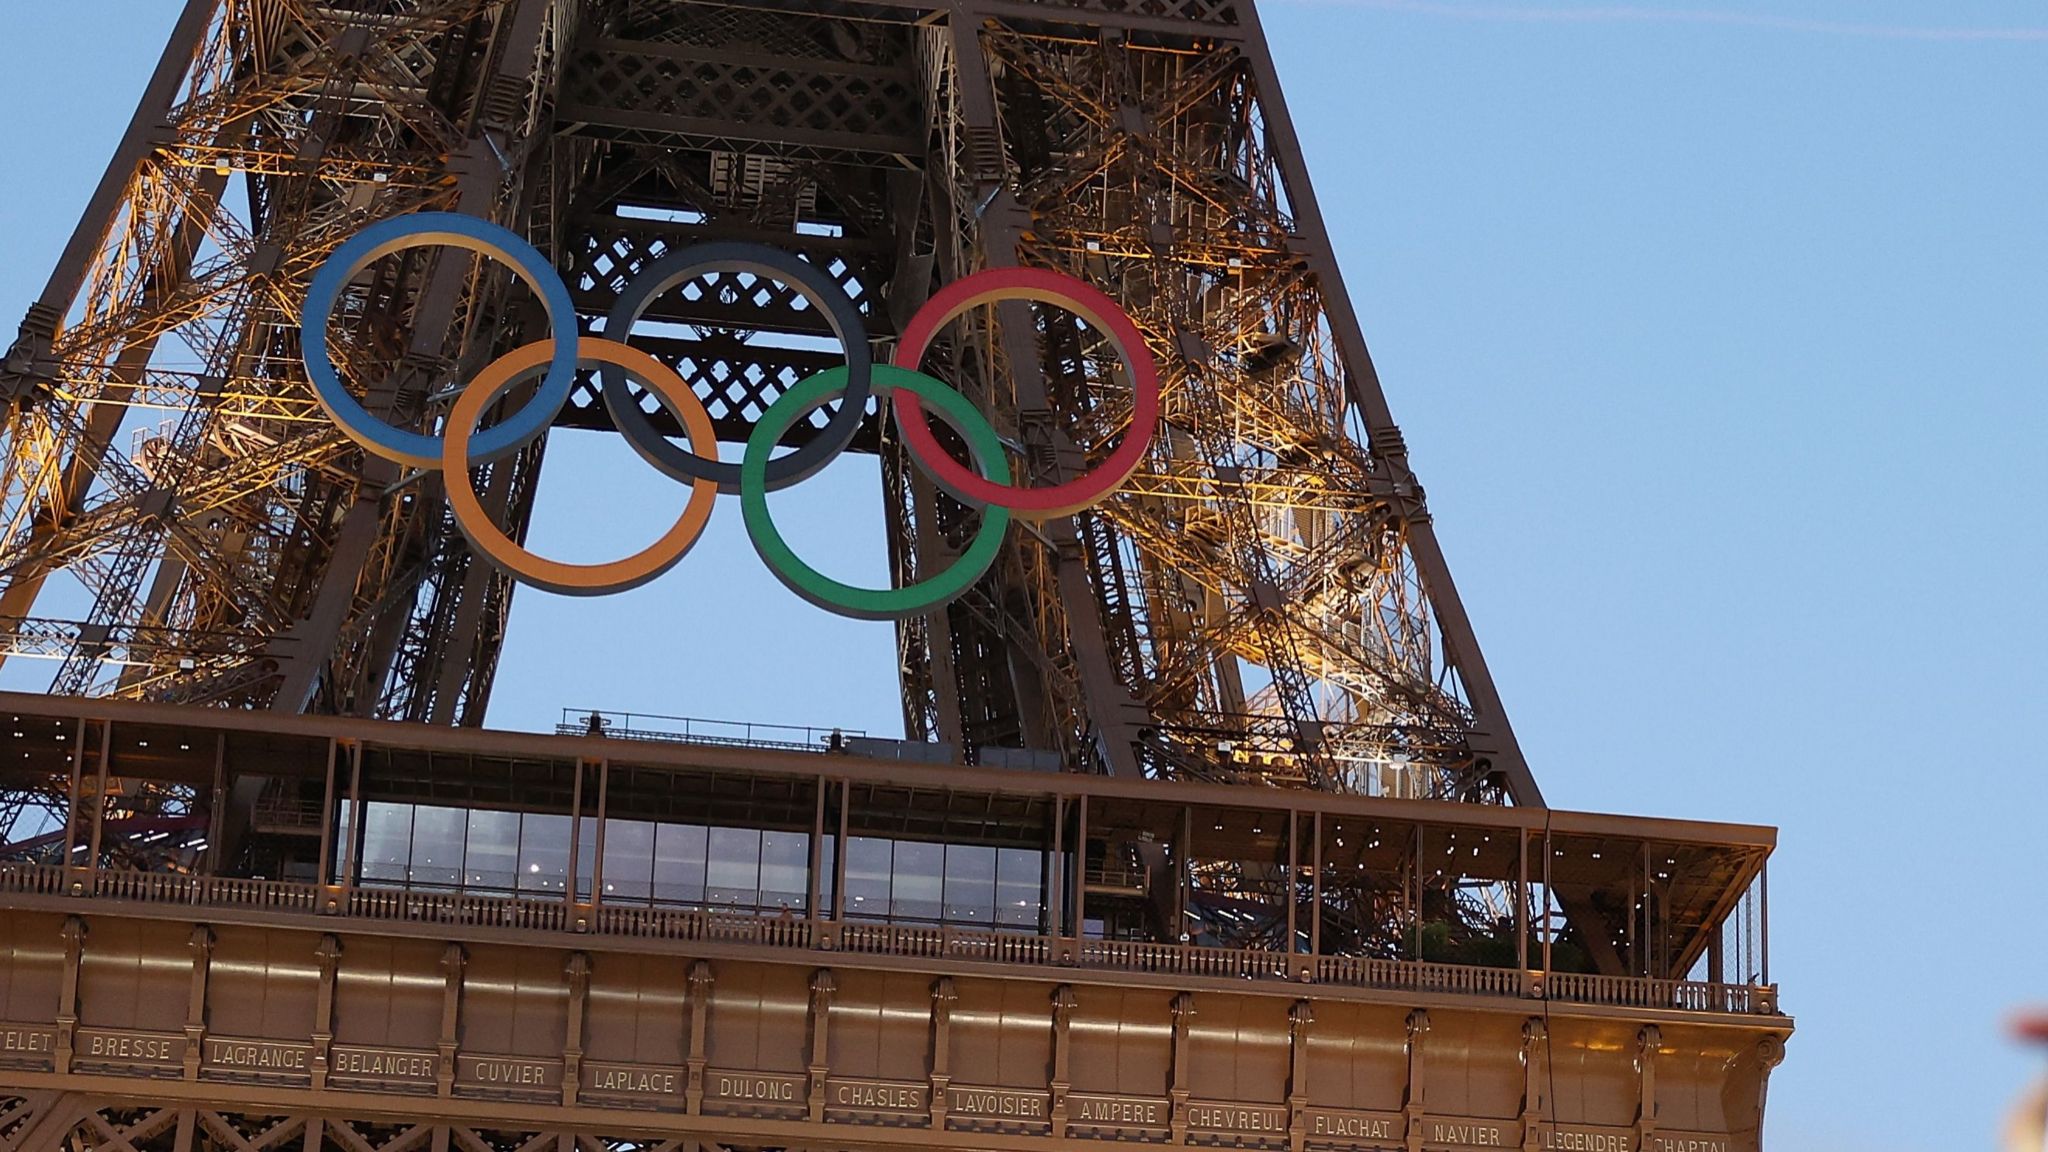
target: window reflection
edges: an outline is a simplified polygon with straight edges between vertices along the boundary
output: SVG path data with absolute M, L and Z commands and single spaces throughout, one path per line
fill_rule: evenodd
M 657 826 L 650 822 L 630 820 L 613 820 L 607 822 L 603 867 L 604 897 L 630 903 L 648 902 L 653 899 L 653 882 Z
M 368 804 L 364 822 L 361 873 L 365 880 L 404 883 L 409 880 L 412 805 Z
M 464 871 L 468 887 L 492 891 L 509 891 L 516 881 L 516 867 L 520 829 L 520 814 L 515 812 L 472 811 L 467 824 Z
M 576 874 L 577 878 L 577 896 L 579 900 L 588 900 L 591 896 L 592 887 L 596 874 L 596 861 L 600 822 L 595 817 L 583 817 L 579 831 Z
M 760 834 L 759 903 L 763 908 L 786 909 L 799 913 L 804 909 L 809 868 L 810 834 L 768 831 Z
M 1003 848 L 997 850 L 996 923 L 1002 926 L 1035 930 L 1040 926 L 1042 915 L 1042 894 L 1049 882 L 1046 872 L 1046 853 L 1028 849 Z
M 706 845 L 707 829 L 701 826 L 661 824 L 657 828 L 653 878 L 653 901 L 660 903 L 678 903 L 701 907 L 706 894 Z
M 606 820 L 600 861 L 598 821 L 585 816 L 577 838 L 578 898 L 589 898 L 593 883 L 601 883 L 604 902 L 805 915 L 811 865 L 810 834 L 623 819 Z M 568 884 L 571 819 L 565 814 L 476 810 L 372 801 L 361 806 L 357 880 L 366 885 L 560 897 Z M 858 836 L 847 840 L 844 878 L 845 916 L 857 920 L 1043 930 L 1046 854 L 1036 849 L 936 843 Z M 818 915 L 831 915 L 837 853 L 836 836 L 819 845 Z M 352 806 L 341 814 L 342 840 L 355 834 L 356 811 Z M 335 866 L 340 867 L 346 851 L 337 844 Z
M 419 805 L 413 810 L 410 879 L 415 886 L 456 889 L 462 881 L 468 813 L 460 809 L 439 806 Z
M 996 848 L 981 846 L 948 846 L 944 851 L 944 920 L 958 923 L 993 923 L 995 919 Z
M 570 818 L 566 815 L 538 813 L 520 814 L 517 885 L 521 892 L 562 892 L 566 878 L 570 836 Z
M 753 907 L 758 903 L 761 832 L 746 829 L 712 828 L 709 832 L 709 855 L 707 865 L 707 899 L 716 906 Z
M 848 918 L 887 920 L 889 915 L 893 841 L 857 836 L 849 838 L 846 865 L 845 895 Z
M 848 919 L 989 926 L 1035 931 L 1042 927 L 1045 854 L 1037 850 L 890 840 L 870 837 L 852 837 L 848 844 L 846 882 L 847 915 Z
M 941 919 L 942 872 L 946 846 L 929 843 L 904 841 L 895 843 L 890 906 L 892 917 L 903 920 L 931 922 Z

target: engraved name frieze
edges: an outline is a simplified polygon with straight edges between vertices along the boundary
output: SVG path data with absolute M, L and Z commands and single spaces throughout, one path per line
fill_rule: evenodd
M 169 1065 L 182 1061 L 186 1044 L 185 1037 L 159 1034 L 91 1030 L 79 1032 L 74 1050 L 84 1060 L 137 1065 Z
M 1155 1098 L 1069 1094 L 1067 1098 L 1069 1120 L 1076 1124 L 1106 1127 L 1164 1129 L 1168 1127 L 1170 1109 L 1167 1101 Z
M 1425 1144 L 1446 1145 L 1468 1148 L 1477 1147 L 1484 1148 L 1505 1147 L 1512 1143 L 1519 1144 L 1519 1133 L 1513 1133 L 1508 1125 L 1497 1122 L 1458 1120 L 1425 1120 Z
M 795 1075 L 712 1071 L 706 1075 L 706 1094 L 709 1099 L 728 1102 L 772 1104 L 795 1104 L 807 1096 L 803 1078 Z
M 1543 1125 L 1537 1128 L 1536 1146 L 1546 1152 L 1737 1152 L 1738 1147 L 1733 1138 L 1723 1135 L 1687 1133 L 1654 1133 L 1639 1143 L 1634 1132 L 1625 1128 L 1560 1125 Z M 1492 1147 L 1515 1143 L 1504 1135 L 1496 1142 L 1493 1126 L 1483 1122 L 1431 1121 L 1429 1143 L 1442 1142 L 1470 1147 Z
M 55 1029 L 49 1028 L 25 1027 L 6 1025 L 0 1027 L 0 1059 L 53 1055 L 55 1045 Z
M 304 1074 L 310 1071 L 312 1049 L 310 1044 L 255 1040 L 207 1037 L 202 1048 L 204 1062 L 209 1068 L 266 1073 Z
M 1326 1108 L 1310 1108 L 1305 1111 L 1304 1118 L 1307 1139 L 1320 1143 L 1345 1143 L 1367 1141 L 1388 1141 L 1400 1139 L 1406 1121 L 1397 1114 Z
M 1187 1126 L 1193 1130 L 1238 1133 L 1285 1133 L 1289 1127 L 1288 1108 L 1280 1105 L 1233 1104 L 1192 1101 L 1186 1107 Z
M 504 1089 L 551 1089 L 560 1087 L 562 1070 L 559 1061 L 514 1057 L 461 1055 L 457 1061 L 457 1081 L 465 1086 Z
M 663 1066 L 598 1063 L 584 1065 L 584 1087 L 591 1092 L 639 1095 L 672 1095 L 680 1091 L 685 1079 L 684 1070 Z
M 1625 1129 L 1582 1127 L 1563 1125 L 1547 1125 L 1537 1128 L 1537 1146 L 1547 1152 L 1639 1152 L 1634 1132 Z
M 948 1089 L 948 1109 L 951 1114 L 964 1117 L 1024 1121 L 1043 1121 L 1049 1118 L 1049 1093 L 997 1088 L 986 1088 L 955 1085 Z
M 382 1049 L 362 1047 L 335 1046 L 329 1055 L 330 1075 L 336 1077 L 407 1084 L 430 1083 L 435 1079 L 438 1063 L 434 1053 L 400 1049 Z
M 828 1079 L 826 1089 L 827 1107 L 838 1109 L 891 1112 L 922 1112 L 927 1110 L 927 1086 L 915 1083 L 884 1081 Z
M 1736 1152 L 1737 1145 L 1732 1137 L 1723 1135 L 1684 1133 L 1653 1133 L 1644 1142 L 1645 1152 Z

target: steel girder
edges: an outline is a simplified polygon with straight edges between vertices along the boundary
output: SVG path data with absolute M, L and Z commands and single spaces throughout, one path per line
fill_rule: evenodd
M 906 724 L 915 738 L 1062 750 L 1080 768 L 1487 800 L 1538 801 L 1429 527 L 1428 511 L 1351 316 L 1251 8 L 1222 0 L 1153 5 L 887 2 L 784 9 L 780 4 L 439 0 L 374 5 L 194 2 L 74 247 L 7 359 L 6 471 L 0 482 L 0 626 L 12 654 L 61 656 L 61 690 L 478 723 L 487 698 L 511 588 L 451 532 L 435 485 L 366 460 L 320 418 L 295 359 L 298 300 L 318 260 L 363 220 L 424 208 L 460 208 L 509 222 L 552 251 L 592 319 L 652 254 L 708 237 L 772 239 L 832 268 L 884 340 L 937 284 L 990 264 L 1035 263 L 1086 278 L 1125 303 L 1166 371 L 1166 427 L 1144 467 L 1100 509 L 1014 537 L 986 583 L 952 607 L 899 628 Z M 1123 432 L 1129 391 L 1093 336 L 1061 317 L 1007 306 L 957 323 L 935 356 L 1019 445 L 1039 483 L 1079 469 Z M 446 384 L 516 338 L 525 318 L 462 262 L 414 256 L 383 263 L 350 293 L 339 335 L 345 372 L 388 381 L 371 399 L 398 419 L 433 420 Z M 745 314 L 714 296 L 661 300 L 649 349 L 681 368 L 734 436 L 779 392 L 830 357 L 758 335 L 815 336 L 816 319 L 783 296 Z M 881 455 L 899 579 L 941 564 L 976 518 L 937 493 L 878 426 L 861 443 Z M 510 528 L 522 526 L 539 472 L 539 448 L 491 469 L 483 491 Z M 84 621 L 36 618 L 36 592 L 59 569 L 75 573 L 95 596 Z M 145 412 L 166 421 L 129 460 L 114 445 Z M 606 427 L 587 381 L 560 422 Z

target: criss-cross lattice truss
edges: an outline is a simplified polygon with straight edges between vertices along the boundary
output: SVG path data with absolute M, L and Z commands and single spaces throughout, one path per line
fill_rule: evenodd
M 273 1113 L 196 1105 L 117 1102 L 76 1093 L 49 1092 L 15 1096 L 0 1092 L 0 1152 L 58 1152 L 63 1149 L 93 1149 L 99 1152 L 483 1152 L 739 1152 L 744 1146 L 681 1138 L 665 1139 L 564 1128 L 476 1125 L 288 1111 Z
M 1120 495 L 1045 547 L 1024 546 L 1009 577 L 1046 651 L 1060 657 L 1046 695 L 1072 709 L 1068 729 L 1138 728 L 1135 757 L 1147 771 L 1412 795 L 1480 796 L 1503 782 L 1534 798 L 1470 642 L 1451 651 L 1444 630 L 1466 633 L 1431 536 L 1421 495 L 1334 280 L 1319 222 L 1289 201 L 1289 187 L 1306 188 L 1259 90 L 1262 54 L 1231 42 L 1151 43 L 1117 35 L 1083 39 L 991 23 L 982 38 L 985 60 L 935 54 L 929 77 L 939 121 L 934 150 L 952 150 L 955 212 L 939 221 L 959 274 L 1014 245 L 1020 260 L 1066 271 L 1109 288 L 1140 323 L 1166 373 L 1166 433 Z M 1097 343 L 1065 317 L 1040 317 L 1036 346 L 967 333 L 954 372 L 987 382 L 982 399 L 1009 419 L 1044 477 L 1071 471 L 1118 436 L 1129 412 L 1129 391 Z M 1107 692 L 1085 686 L 1091 656 L 1107 662 Z M 1103 637 L 1099 655 L 1060 643 L 1079 632 Z M 985 601 L 981 618 L 999 620 L 1006 609 Z M 984 84 L 993 102 L 963 90 Z M 1018 372 L 1022 355 L 1044 367 Z
M 54 660 L 55 692 L 477 724 L 487 703 L 512 589 L 450 526 L 438 481 L 370 459 L 322 416 L 299 362 L 299 310 L 311 271 L 364 222 L 425 209 L 467 211 L 522 231 L 563 271 L 586 329 L 596 329 L 636 270 L 702 239 L 766 240 L 823 267 L 860 306 L 880 352 L 936 286 L 986 266 L 1055 268 L 1103 288 L 1134 316 L 1163 372 L 1164 422 L 1148 459 L 1117 495 L 1089 512 L 1013 532 L 992 574 L 962 600 L 898 628 L 907 734 L 988 761 L 991 749 L 1037 749 L 1082 770 L 1486 801 L 1540 801 L 1488 679 L 1341 285 L 1252 9 L 1222 0 L 1056 5 L 1000 0 L 935 7 L 913 0 L 807 6 L 623 0 L 379 0 L 308 6 L 281 0 L 190 0 L 136 120 L 66 254 L 0 367 L 0 657 Z M 529 294 L 488 261 L 425 248 L 377 261 L 344 292 L 332 333 L 342 373 L 384 419 L 432 429 L 462 379 L 543 329 Z M 1029 483 L 1074 476 L 1120 439 L 1130 414 L 1129 382 L 1096 332 L 1054 309 L 1014 302 L 961 317 L 927 361 L 990 412 Z M 630 338 L 679 370 L 734 441 L 793 383 L 839 361 L 822 318 L 791 291 L 707 275 L 659 297 Z M 855 447 L 879 454 L 896 578 L 907 582 L 949 561 L 979 521 L 911 466 L 887 421 L 872 418 Z M 543 458 L 540 443 L 486 469 L 478 491 L 510 531 L 523 531 Z M 587 373 L 557 423 L 611 427 Z

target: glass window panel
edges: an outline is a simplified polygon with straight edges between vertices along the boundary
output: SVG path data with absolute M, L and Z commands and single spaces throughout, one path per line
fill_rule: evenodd
M 892 918 L 921 921 L 938 921 L 942 913 L 944 845 L 904 841 L 896 844 L 891 893 Z
M 523 816 L 520 827 L 517 888 L 522 892 L 563 892 L 567 881 L 570 831 L 570 817 L 565 814 L 528 813 Z
M 604 896 L 607 901 L 645 902 L 653 898 L 652 882 L 655 854 L 655 824 L 643 821 L 607 820 L 604 856 Z
M 338 830 L 333 845 L 333 855 L 329 875 L 338 878 L 342 877 L 351 860 L 350 848 L 356 825 L 359 802 L 343 801 L 339 806 Z
M 944 919 L 952 923 L 990 925 L 995 921 L 996 848 L 984 846 L 950 845 L 944 851 Z
M 1031 849 L 1002 848 L 998 852 L 996 893 L 997 923 L 1007 927 L 1035 929 L 1040 926 L 1043 901 L 1043 877 L 1045 854 Z
M 752 909 L 759 906 L 761 833 L 752 829 L 712 828 L 709 834 L 709 851 L 707 863 L 707 899 L 714 905 Z
M 804 912 L 807 894 L 810 837 L 808 833 L 771 832 L 762 832 L 760 851 L 760 903 L 763 908 L 771 910 L 786 908 L 796 912 Z
M 821 842 L 817 916 L 828 917 L 833 914 L 833 887 L 836 875 L 836 857 L 837 836 L 828 834 Z
M 514 888 L 517 880 L 517 854 L 520 818 L 517 812 L 473 811 L 469 814 L 465 852 L 465 887 L 506 892 Z
M 368 803 L 365 818 L 360 878 L 365 882 L 403 884 L 408 880 L 413 805 L 382 802 Z
M 849 838 L 846 871 L 847 916 L 857 918 L 885 919 L 889 914 L 890 887 L 894 843 L 885 839 L 855 836 Z
M 657 827 L 653 882 L 653 897 L 656 901 L 701 905 L 705 899 L 707 831 L 703 826 L 662 824 Z
M 411 880 L 413 884 L 437 887 L 455 887 L 461 883 L 468 814 L 467 810 L 440 806 L 421 805 L 416 807 L 413 821 L 411 855 Z
M 597 819 L 592 816 L 583 816 L 580 821 L 577 839 L 577 893 L 579 899 L 587 899 L 590 894 L 595 872 L 597 829 Z

